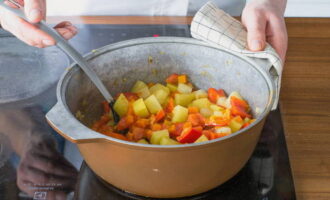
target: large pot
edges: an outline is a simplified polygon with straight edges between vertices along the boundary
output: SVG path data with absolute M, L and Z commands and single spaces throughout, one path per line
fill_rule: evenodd
M 58 103 L 47 113 L 47 119 L 51 126 L 66 139 L 77 144 L 82 155 L 89 166 L 98 176 L 115 186 L 128 192 L 148 197 L 165 198 L 189 196 L 207 191 L 223 183 L 235 175 L 245 164 L 254 150 L 266 117 L 273 105 L 276 94 L 274 84 L 267 70 L 263 68 L 268 64 L 264 61 L 256 61 L 249 58 L 212 47 L 205 43 L 194 39 L 171 37 L 161 37 L 157 38 L 143 38 L 121 42 L 103 47 L 87 55 L 86 58 L 92 67 L 102 79 L 113 95 L 119 92 L 129 90 L 137 79 L 149 82 L 159 82 L 172 73 L 183 73 L 188 74 L 193 83 L 199 88 L 205 89 L 210 87 L 221 88 L 228 92 L 237 91 L 248 101 L 257 120 L 250 126 L 240 131 L 225 137 L 203 143 L 168 146 L 147 145 L 128 142 L 109 137 L 94 131 L 88 128 L 94 120 L 98 119 L 102 112 L 100 104 L 103 98 L 79 67 L 74 64 L 62 77 L 58 85 L 57 92 Z

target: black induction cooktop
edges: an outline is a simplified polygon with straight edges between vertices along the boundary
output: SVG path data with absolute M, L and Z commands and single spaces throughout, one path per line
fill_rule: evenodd
M 29 99 L 29 103 L 25 104 L 17 97 L 17 103 L 12 103 L 10 107 L 0 104 L 0 200 L 25 199 L 34 199 L 38 200 L 49 199 L 77 199 L 96 200 L 109 199 L 113 200 L 132 199 L 152 199 L 131 194 L 123 191 L 107 183 L 95 175 L 83 160 L 75 146 L 62 138 L 49 127 L 45 121 L 44 115 L 56 101 L 54 84 L 34 100 Z M 280 109 L 271 112 L 267 119 L 261 137 L 253 154 L 248 162 L 238 174 L 227 182 L 212 190 L 202 194 L 179 199 L 236 200 L 288 200 L 295 199 L 295 192 L 281 118 Z M 175 36 L 190 37 L 189 27 L 185 25 L 79 25 L 79 34 L 70 41 L 82 54 L 102 46 L 123 40 L 141 37 Z M 0 52 L 9 54 L 15 58 L 15 62 L 27 62 L 15 53 L 15 49 L 25 50 L 30 48 L 19 42 L 14 42 L 15 48 L 1 49 L 2 44 L 12 43 L 13 36 L 0 29 Z M 5 69 L 10 63 L 0 61 L 0 69 Z

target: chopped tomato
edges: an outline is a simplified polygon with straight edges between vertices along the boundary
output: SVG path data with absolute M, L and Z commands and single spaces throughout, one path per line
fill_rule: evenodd
M 173 74 L 169 76 L 166 80 L 167 83 L 173 84 L 177 84 L 178 83 L 178 79 L 179 75 L 177 74 Z
M 165 114 L 164 110 L 160 110 L 160 112 L 159 110 L 155 117 L 155 122 L 161 121 L 163 118 L 164 120 Z
M 117 127 L 118 130 L 124 130 L 128 128 L 130 128 L 128 127 L 134 123 L 134 116 L 130 115 L 128 115 L 124 117 L 118 122 Z
M 193 114 L 189 114 L 188 116 L 188 120 L 186 121 L 191 122 L 192 126 L 204 126 L 205 124 L 205 118 L 199 113 L 195 113 Z
M 187 83 L 187 75 L 179 75 L 178 78 L 178 83 Z
M 107 113 L 111 112 L 110 111 L 110 107 L 108 102 L 107 101 L 103 101 L 102 103 L 104 112 Z
M 202 134 L 202 130 L 193 128 L 185 128 L 182 132 L 180 136 L 177 137 L 177 140 L 181 143 L 192 143 L 196 141 Z

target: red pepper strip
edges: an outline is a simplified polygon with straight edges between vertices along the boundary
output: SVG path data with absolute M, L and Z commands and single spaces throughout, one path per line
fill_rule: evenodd
M 231 104 L 231 113 L 235 116 L 239 115 L 240 116 L 243 118 L 247 117 L 249 118 L 253 117 L 247 112 L 249 106 L 248 105 L 245 101 L 240 99 L 233 96 L 230 100 Z
M 208 91 L 208 96 L 209 100 L 213 103 L 216 103 L 218 98 L 219 98 L 219 95 L 216 89 L 214 88 L 209 88 Z
M 180 136 L 177 137 L 177 140 L 181 143 L 192 143 L 194 142 L 202 135 L 202 131 L 199 129 L 200 130 L 193 128 L 187 128 L 183 130 Z
M 219 97 L 226 97 L 226 95 L 223 89 L 218 89 L 217 92 L 219 95 Z
M 171 113 L 173 111 L 174 107 L 174 99 L 173 98 L 169 98 L 166 108 L 166 112 L 169 113 Z
M 173 74 L 169 76 L 166 80 L 167 83 L 173 84 L 177 84 L 178 82 L 178 76 L 180 75 L 176 74 Z

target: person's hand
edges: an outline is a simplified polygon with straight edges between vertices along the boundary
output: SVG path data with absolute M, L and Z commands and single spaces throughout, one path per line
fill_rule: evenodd
M 18 38 L 29 45 L 41 48 L 53 45 L 55 45 L 55 40 L 49 35 L 39 29 L 35 26 L 16 16 L 2 8 L 0 8 L 0 23 L 2 27 L 6 30 L 10 32 Z M 45 18 L 46 14 L 46 0 L 16 0 L 16 2 L 24 7 L 24 11 L 30 23 L 35 23 L 39 22 Z M 69 22 L 65 21 L 58 24 L 54 27 L 57 32 L 63 37 L 67 40 L 71 38 L 77 33 L 77 29 Z M 6 1 L 6 4 L 14 8 L 18 8 L 15 5 Z
M 247 29 L 248 39 L 248 48 L 252 51 L 259 51 L 263 50 L 267 41 L 276 51 L 284 62 L 287 49 L 288 38 L 285 24 L 284 17 L 283 17 L 286 5 L 286 0 L 255 0 L 248 2 L 242 13 L 242 22 Z
M 77 170 L 61 155 L 56 151 L 54 141 L 44 138 L 36 142 L 35 140 L 28 144 L 22 156 L 18 167 L 17 174 L 17 184 L 20 189 L 32 197 L 39 192 L 45 192 L 48 200 L 55 199 L 61 199 L 65 200 L 68 193 L 74 189 L 77 178 Z

